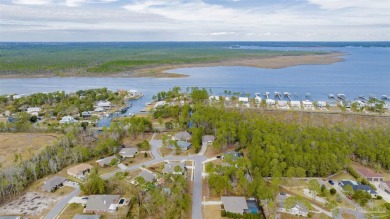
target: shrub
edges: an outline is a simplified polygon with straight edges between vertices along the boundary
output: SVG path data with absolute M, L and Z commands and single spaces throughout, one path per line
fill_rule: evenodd
M 147 152 L 145 152 L 144 155 L 145 158 L 149 157 L 148 156 Z
M 335 188 L 331 188 L 330 190 L 330 194 L 333 195 L 335 195 L 337 192 Z
M 382 196 L 378 195 L 377 198 L 379 200 L 383 199 L 382 198 Z
M 225 210 L 221 210 L 221 217 L 225 217 L 226 215 L 226 211 Z

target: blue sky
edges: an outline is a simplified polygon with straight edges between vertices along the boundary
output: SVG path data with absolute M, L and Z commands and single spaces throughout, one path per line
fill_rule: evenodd
M 0 0 L 0 41 L 172 41 L 303 41 L 390 41 L 390 0 L 192 0 L 82 0 Z

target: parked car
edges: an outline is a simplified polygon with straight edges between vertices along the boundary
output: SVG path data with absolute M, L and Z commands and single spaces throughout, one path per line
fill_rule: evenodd
M 334 182 L 331 180 L 327 181 L 330 183 L 328 184 L 334 185 Z
M 284 192 L 280 192 L 280 196 L 281 195 L 285 196 L 287 194 Z
M 348 199 L 352 200 L 353 199 L 350 195 L 346 196 L 348 197 Z

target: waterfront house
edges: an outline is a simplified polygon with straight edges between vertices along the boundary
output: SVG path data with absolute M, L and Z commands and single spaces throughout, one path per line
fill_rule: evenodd
M 97 112 L 103 112 L 106 110 L 102 107 L 97 107 L 97 109 L 96 107 L 94 111 Z
M 272 99 L 266 99 L 266 104 L 269 106 L 274 106 L 276 103 L 276 101 Z
M 301 102 L 299 101 L 290 101 L 290 106 L 293 108 L 301 108 Z
M 223 205 L 223 209 L 227 212 L 235 213 L 238 214 L 242 214 L 248 210 L 249 210 L 245 197 L 241 196 L 222 196 L 221 199 Z
M 169 163 L 164 163 L 164 168 L 162 172 L 164 173 L 162 174 L 184 174 L 184 173 L 186 170 L 185 163 L 181 162 L 171 162 Z M 175 167 L 180 167 L 180 170 L 177 170 L 179 169 Z
M 218 96 L 209 96 L 209 101 L 219 101 L 220 99 L 220 97 Z
M 245 103 L 243 104 L 249 103 L 249 98 L 247 97 L 239 97 L 238 100 L 240 102 Z
M 83 213 L 88 213 L 92 214 L 101 213 L 115 213 L 117 210 L 119 202 L 120 196 L 118 195 L 90 195 L 86 204 L 86 206 L 83 211 Z
M 115 156 L 111 156 L 97 160 L 96 163 L 101 167 L 105 167 L 109 166 L 112 161 L 113 160 L 118 158 L 114 155 Z
M 90 118 L 92 116 L 92 112 L 88 111 L 83 111 L 81 114 L 82 118 Z
M 55 176 L 45 181 L 43 186 L 40 188 L 44 191 L 49 192 L 53 192 L 57 190 L 58 188 L 62 187 L 64 182 L 68 180 L 67 179 L 63 177 Z
M 254 98 L 256 103 L 261 103 L 262 99 L 260 96 L 257 96 Z
M 279 108 L 280 107 L 286 107 L 287 105 L 287 101 L 281 101 L 279 100 L 277 104 Z
M 327 106 L 327 102 L 325 101 L 318 101 L 317 104 L 318 107 L 321 108 L 325 108 Z
M 130 148 L 122 148 L 119 153 L 121 157 L 122 156 L 124 158 L 132 158 L 136 156 L 138 152 L 138 148 L 134 147 Z
M 377 173 L 370 169 L 365 167 L 357 167 L 356 170 L 361 176 L 365 178 L 369 181 L 375 181 L 373 182 L 382 181 L 384 180 L 383 174 L 382 176 L 380 173 Z
M 65 116 L 58 122 L 61 124 L 71 124 L 76 122 L 78 121 L 73 118 L 74 117 L 69 116 Z
M 67 170 L 67 174 L 76 178 L 82 179 L 85 178 L 86 175 L 89 174 L 89 173 L 93 167 L 91 165 L 87 164 L 79 164 L 78 166 L 72 167 Z
M 303 103 L 302 104 L 305 109 L 314 109 L 314 107 L 313 102 L 306 100 L 301 102 Z

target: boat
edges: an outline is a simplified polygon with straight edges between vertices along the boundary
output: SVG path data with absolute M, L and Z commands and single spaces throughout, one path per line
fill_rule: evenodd
M 134 114 L 130 112 L 128 115 L 131 117 L 135 115 Z
M 345 100 L 346 96 L 345 98 L 345 94 L 338 94 L 337 97 L 342 100 Z
M 382 97 L 382 100 L 389 100 L 389 96 L 385 95 L 382 95 L 381 99 Z
M 329 98 L 333 99 L 332 98 L 334 99 L 335 97 L 333 94 L 329 94 L 328 97 Z

